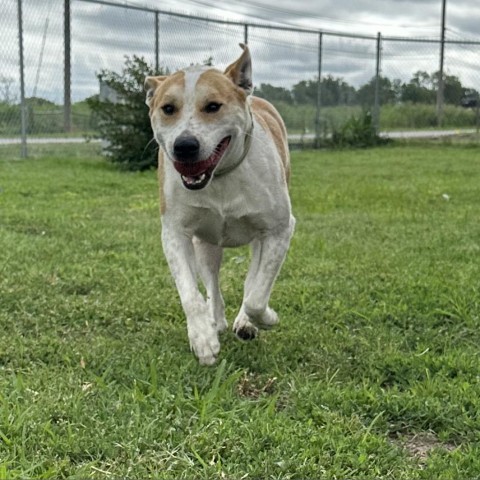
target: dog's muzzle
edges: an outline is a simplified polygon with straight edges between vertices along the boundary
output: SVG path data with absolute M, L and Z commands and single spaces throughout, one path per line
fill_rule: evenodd
M 215 169 L 219 163 L 228 147 L 231 137 L 227 136 L 216 146 L 212 153 L 207 159 L 199 160 L 200 145 L 196 137 L 181 135 L 175 140 L 173 149 L 174 159 L 174 167 L 181 175 L 182 182 L 187 189 L 194 190 L 198 190 L 204 188 L 208 183 Z

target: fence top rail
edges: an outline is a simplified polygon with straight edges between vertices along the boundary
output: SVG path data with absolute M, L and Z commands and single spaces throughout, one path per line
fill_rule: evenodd
M 81 2 L 90 3 L 139 11 L 165 15 L 182 18 L 190 19 L 219 24 L 274 30 L 311 34 L 319 34 L 328 36 L 369 40 L 377 40 L 378 35 L 366 35 L 350 33 L 330 31 L 318 29 L 297 28 L 292 26 L 287 26 L 273 25 L 243 21 L 224 20 L 216 18 L 193 15 L 170 11 L 129 4 L 122 4 L 109 0 L 75 0 Z M 434 44 L 442 41 L 438 38 L 417 38 L 393 36 L 382 36 L 381 37 L 383 41 L 403 42 L 424 43 L 429 43 Z M 480 45 L 480 41 L 470 40 L 444 40 L 448 44 Z
M 318 34 L 341 37 L 365 39 L 372 40 L 376 40 L 377 36 L 368 35 L 354 34 L 314 29 L 299 28 L 287 26 L 273 25 L 243 21 L 222 20 L 217 18 L 207 17 L 157 9 L 127 4 L 122 4 L 107 0 L 75 0 L 77 1 L 127 9 L 171 16 L 182 18 L 198 20 L 206 22 L 228 25 L 266 29 L 275 30 L 295 32 L 299 33 Z
M 440 38 L 433 39 L 423 38 L 400 37 L 394 36 L 382 36 L 382 40 L 397 42 L 423 43 L 428 43 L 437 44 L 441 43 Z M 445 39 L 445 44 L 452 44 L 475 45 L 480 45 L 480 41 L 470 40 L 451 40 Z

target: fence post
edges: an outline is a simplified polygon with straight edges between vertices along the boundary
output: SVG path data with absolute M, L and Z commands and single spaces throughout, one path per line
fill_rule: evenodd
M 159 12 L 155 10 L 155 69 L 157 75 L 159 72 Z
M 476 104 L 476 134 L 478 135 L 480 132 L 480 94 L 477 93 Z
M 377 35 L 376 56 L 376 65 L 375 82 L 374 101 L 373 122 L 375 131 L 378 136 L 380 129 L 380 93 L 381 71 L 381 34 L 379 31 Z
M 17 0 L 18 13 L 19 53 L 20 81 L 21 112 L 21 158 L 27 158 L 27 108 L 25 100 L 25 89 L 24 66 L 23 43 L 23 25 L 22 4 L 22 0 Z
M 70 0 L 64 0 L 64 128 L 65 132 L 71 132 L 71 25 L 70 4 Z
M 245 24 L 244 27 L 244 44 L 247 45 L 248 43 L 248 24 Z
M 446 10 L 446 0 L 442 0 L 442 22 L 441 29 L 440 52 L 439 77 L 438 79 L 437 102 L 437 123 L 440 128 L 443 123 L 443 116 L 444 94 L 444 78 L 443 74 L 444 70 L 444 62 L 445 40 L 445 32 Z
M 321 134 L 320 116 L 321 108 L 321 87 L 322 65 L 322 53 L 323 33 L 319 31 L 318 48 L 318 61 L 317 84 L 316 112 L 315 123 L 315 140 L 314 144 L 315 148 L 320 148 L 321 139 L 320 141 Z

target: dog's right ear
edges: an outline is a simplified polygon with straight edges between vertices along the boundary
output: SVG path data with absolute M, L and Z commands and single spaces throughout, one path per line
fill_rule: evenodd
M 144 83 L 144 88 L 146 92 L 146 99 L 145 103 L 149 106 L 156 90 L 161 83 L 168 77 L 166 76 L 146 76 Z

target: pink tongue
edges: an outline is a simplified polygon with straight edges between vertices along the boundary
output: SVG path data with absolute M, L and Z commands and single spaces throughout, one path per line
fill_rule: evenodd
M 199 176 L 211 167 L 215 163 L 210 160 L 212 159 L 208 159 L 201 162 L 197 162 L 192 164 L 187 164 L 182 162 L 174 161 L 174 166 L 177 171 L 181 174 L 187 177 L 194 177 Z
M 230 141 L 230 137 L 226 137 L 217 147 L 214 151 L 210 157 L 202 161 L 189 164 L 177 161 L 174 161 L 174 168 L 182 175 L 186 177 L 197 177 L 208 171 L 209 169 L 214 167 L 219 161 L 227 147 Z

